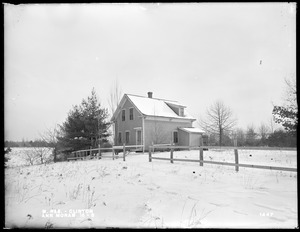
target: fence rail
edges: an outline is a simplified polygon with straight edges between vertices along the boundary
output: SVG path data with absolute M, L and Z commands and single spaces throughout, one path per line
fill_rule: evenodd
M 233 146 L 184 146 L 166 145 L 152 145 L 151 148 L 170 149 L 182 149 L 199 150 L 200 148 L 207 149 L 217 149 L 221 150 L 226 149 L 230 150 L 234 149 L 243 150 L 278 150 L 282 151 L 285 150 L 290 151 L 290 150 L 294 151 L 298 149 L 297 148 L 291 147 L 251 147 Z
M 151 145 L 153 146 L 149 146 L 149 162 L 152 162 L 153 159 L 162 160 L 167 160 L 171 162 L 172 163 L 174 163 L 174 161 L 193 162 L 199 162 L 200 166 L 203 166 L 204 163 L 215 164 L 229 166 L 235 166 L 235 170 L 238 172 L 239 171 L 239 167 L 254 168 L 263 169 L 275 170 L 288 171 L 297 172 L 297 168 L 281 167 L 269 166 L 261 165 L 243 164 L 239 163 L 238 149 L 239 150 L 296 150 L 296 148 L 277 148 L 269 149 L 265 147 L 236 147 L 238 146 L 231 147 L 227 147 L 205 146 L 194 147 L 184 146 L 178 146 L 170 145 L 172 146 L 160 145 Z M 212 161 L 204 160 L 203 157 L 203 153 L 204 149 L 234 149 L 235 163 L 222 162 L 216 161 Z M 199 150 L 199 159 L 183 159 L 173 158 L 175 148 L 176 149 L 180 149 Z M 170 158 L 157 157 L 153 157 L 154 149 L 160 148 L 163 149 L 169 148 L 170 150 Z
M 69 162 L 69 160 L 75 160 L 82 159 L 80 160 L 96 158 L 99 159 L 109 157 L 113 159 L 114 160 L 116 156 L 115 157 L 115 152 L 118 151 L 123 151 L 123 161 L 125 161 L 126 152 L 127 150 L 127 152 L 132 150 L 132 148 L 135 148 L 135 150 L 142 148 L 143 148 L 143 145 L 127 145 L 127 147 L 124 143 L 123 146 L 115 146 L 108 148 L 102 148 L 101 149 L 100 144 L 98 148 L 93 148 L 82 150 L 75 151 L 71 153 L 74 156 L 66 158 Z M 108 151 L 106 150 L 111 150 L 112 154 L 111 156 L 101 154 L 101 151 Z

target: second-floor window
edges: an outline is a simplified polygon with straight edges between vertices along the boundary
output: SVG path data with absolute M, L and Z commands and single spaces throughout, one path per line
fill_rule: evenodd
M 132 120 L 133 120 L 133 108 L 130 108 L 129 113 L 129 119 Z
M 125 121 L 125 110 L 126 109 L 122 110 L 122 121 Z

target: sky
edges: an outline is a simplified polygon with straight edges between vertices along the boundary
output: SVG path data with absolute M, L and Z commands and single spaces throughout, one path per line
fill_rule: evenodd
M 108 100 L 113 85 L 117 82 L 124 93 L 146 96 L 149 91 L 153 92 L 153 97 L 174 100 L 187 106 L 187 111 L 197 119 L 204 117 L 207 109 L 215 102 L 220 100 L 233 111 L 238 127 L 246 129 L 250 124 L 257 128 L 262 123 L 268 124 L 272 116 L 273 105 L 282 104 L 285 87 L 284 78 L 296 77 L 296 3 L 189 3 L 97 4 L 22 4 L 18 5 L 4 4 L 4 108 L 5 140 L 12 140 L 16 141 L 36 139 L 46 130 L 64 122 L 73 106 L 80 104 L 82 100 L 88 97 L 94 87 L 103 107 L 109 107 Z M 196 120 L 194 126 L 199 126 Z

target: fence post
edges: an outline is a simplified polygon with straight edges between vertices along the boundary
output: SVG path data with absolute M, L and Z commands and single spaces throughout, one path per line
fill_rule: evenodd
M 152 162 L 152 158 L 151 155 L 152 157 L 151 150 L 151 146 L 149 146 L 149 162 Z
M 171 147 L 170 156 L 170 162 L 173 163 L 173 153 L 174 149 L 172 148 Z
M 154 153 L 154 144 L 152 140 L 152 150 L 153 148 L 152 152 Z
M 101 153 L 100 155 L 101 151 L 101 146 L 99 142 L 98 148 L 97 159 L 100 159 Z
M 200 158 L 199 162 L 200 160 L 200 166 L 203 166 L 203 149 L 201 146 L 199 150 L 200 152 L 199 151 L 200 155 L 199 153 L 199 160 Z
M 238 158 L 238 154 L 237 143 L 237 139 L 234 140 L 234 144 L 235 150 L 234 148 L 235 160 L 235 164 L 236 164 L 235 168 L 236 172 L 240 171 L 239 170 L 238 162 L 239 164 Z
M 114 161 L 114 155 L 115 155 L 113 146 L 112 149 L 112 158 Z
M 125 142 L 123 145 L 123 161 L 125 161 Z
M 200 147 L 199 152 L 200 166 L 203 166 L 203 139 L 201 135 L 200 140 Z

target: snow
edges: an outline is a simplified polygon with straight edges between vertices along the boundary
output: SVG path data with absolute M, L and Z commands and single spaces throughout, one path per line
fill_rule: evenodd
M 199 128 L 178 128 L 181 130 L 185 131 L 189 133 L 203 133 L 206 131 L 204 131 Z
M 199 163 L 189 162 L 174 162 L 158 160 L 148 161 L 148 154 L 136 153 L 130 153 L 124 162 L 121 157 L 114 160 L 107 158 L 99 160 L 77 161 L 20 167 L 5 168 L 5 224 L 7 228 L 21 227 L 26 228 L 105 228 L 110 227 L 133 228 L 297 228 L 297 173 L 280 171 L 246 168 L 240 168 L 240 172 L 235 172 L 234 167 L 228 166 L 205 164 L 201 167 Z M 264 164 L 275 166 L 297 167 L 297 151 L 254 151 L 244 150 L 239 152 L 239 163 Z M 210 150 L 204 152 L 204 160 L 219 160 L 233 163 L 234 158 L 233 151 L 227 150 Z M 174 158 L 199 158 L 199 151 L 174 151 Z M 170 157 L 170 152 L 154 152 L 153 157 Z M 57 214 L 50 215 L 50 210 L 56 210 Z M 86 210 L 81 215 L 78 210 Z
M 150 116 L 157 116 L 166 117 L 177 118 L 194 119 L 193 117 L 189 115 L 189 114 L 185 109 L 185 116 L 183 117 L 179 116 L 166 104 L 164 100 L 152 98 L 143 97 L 132 95 L 126 94 L 129 98 L 142 114 Z
M 174 106 L 186 108 L 187 107 L 175 101 L 165 100 L 164 101 L 165 103 L 169 105 Z

